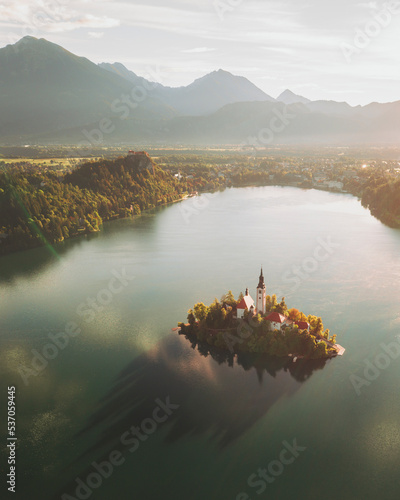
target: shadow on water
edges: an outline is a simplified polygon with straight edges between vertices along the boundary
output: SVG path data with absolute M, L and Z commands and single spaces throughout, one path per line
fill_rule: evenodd
M 140 426 L 144 419 L 151 418 L 157 399 L 165 402 L 168 396 L 171 403 L 179 406 L 162 426 L 166 433 L 165 442 L 169 444 L 198 435 L 203 436 L 221 450 L 240 437 L 266 415 L 270 408 L 282 398 L 294 395 L 315 370 L 323 369 L 325 361 L 308 362 L 262 356 L 243 354 L 236 356 L 196 342 L 175 334 L 162 340 L 155 348 L 133 360 L 119 374 L 111 390 L 102 398 L 96 411 L 92 414 L 84 428 L 74 438 L 92 443 L 71 466 L 78 467 L 82 463 L 86 464 L 79 477 L 89 473 L 91 461 L 105 460 L 113 450 L 118 450 L 125 455 L 129 454 L 129 446 L 121 442 L 121 436 L 133 426 Z M 72 480 L 63 490 L 72 490 L 75 484 Z

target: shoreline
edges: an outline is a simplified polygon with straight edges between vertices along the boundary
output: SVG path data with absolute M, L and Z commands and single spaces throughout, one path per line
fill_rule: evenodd
M 233 187 L 234 189 L 268 187 L 290 187 L 298 189 L 322 191 L 337 194 L 343 194 L 352 196 L 361 202 L 361 198 L 358 196 L 348 191 L 318 187 L 317 186 L 307 187 L 289 184 L 257 184 L 251 183 L 246 185 L 236 186 L 225 186 L 222 190 L 220 189 L 199 191 L 194 195 L 188 194 L 179 199 L 149 208 L 144 210 L 139 214 L 127 217 L 116 217 L 103 221 L 102 226 L 106 223 L 113 222 L 117 220 L 122 220 L 133 219 L 158 208 L 165 207 L 187 200 L 197 195 L 210 194 L 217 192 L 222 192 Z M 8 256 L 8 255 L 31 250 L 33 249 L 45 247 L 48 243 L 43 242 L 28 248 L 15 249 L 4 253 L 0 253 L 0 258 Z M 85 236 L 102 233 L 101 227 L 98 231 L 86 231 L 81 234 L 76 234 L 62 240 L 52 245 L 56 245 Z M 400 225 L 390 225 L 372 213 L 370 209 L 367 209 L 372 217 L 373 217 L 385 226 L 396 230 L 400 230 Z
M 218 346 L 214 343 L 210 343 L 208 339 L 216 337 L 220 334 L 230 336 L 237 331 L 237 327 L 223 328 L 200 328 L 198 323 L 191 325 L 188 323 L 179 323 L 180 326 L 172 328 L 171 331 L 179 335 L 183 335 L 188 339 L 194 338 L 198 343 L 209 346 L 212 345 L 213 347 L 221 352 L 229 352 L 237 355 L 241 353 L 254 354 L 254 352 L 250 350 L 236 349 L 232 347 L 226 348 Z M 293 358 L 295 363 L 297 359 L 311 360 L 320 359 L 332 359 L 338 356 L 343 356 L 346 350 L 344 347 L 336 343 L 334 344 L 320 335 L 314 337 L 320 342 L 324 342 L 329 350 L 327 357 L 313 357 L 298 353 L 293 352 L 280 356 L 275 355 L 277 358 Z M 202 331 L 207 334 L 207 340 L 200 339 L 198 335 Z M 274 334 L 283 333 L 278 330 L 270 330 Z M 274 356 L 274 355 L 267 351 L 260 353 L 263 354 Z M 236 346 L 241 344 L 235 343 Z

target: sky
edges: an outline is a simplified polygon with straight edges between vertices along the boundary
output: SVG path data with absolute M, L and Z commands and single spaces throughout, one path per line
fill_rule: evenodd
M 312 100 L 325 99 L 348 102 L 353 105 L 400 100 L 400 0 L 380 1 L 329 0 L 80 0 L 0 0 L 0 47 L 16 42 L 25 35 L 46 39 L 94 62 L 120 62 L 135 73 L 168 86 L 188 85 L 197 78 L 220 68 L 247 78 L 272 97 L 276 97 L 287 88 Z

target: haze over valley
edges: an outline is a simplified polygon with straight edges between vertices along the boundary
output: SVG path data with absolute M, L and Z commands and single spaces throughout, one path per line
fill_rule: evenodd
M 188 86 L 172 88 L 145 79 L 119 63 L 104 63 L 97 65 L 87 59 L 71 53 L 54 43 L 28 36 L 16 43 L 0 49 L 0 140 L 2 144 L 41 143 L 76 144 L 85 142 L 93 145 L 122 143 L 183 144 L 209 145 L 214 144 L 237 144 L 264 148 L 274 144 L 376 145 L 400 145 L 400 101 L 384 104 L 374 103 L 364 106 L 351 106 L 345 102 L 327 101 L 313 101 L 287 90 L 275 98 L 267 94 L 245 78 L 220 69 L 198 79 Z

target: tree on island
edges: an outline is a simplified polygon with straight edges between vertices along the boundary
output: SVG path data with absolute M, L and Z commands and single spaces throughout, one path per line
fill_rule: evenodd
M 285 297 L 282 297 L 281 302 L 275 306 L 274 311 L 275 312 L 277 312 L 285 316 L 287 315 L 288 311 L 288 309 L 285 301 Z
M 266 309 L 267 313 L 274 312 L 275 312 L 275 309 L 278 304 L 276 295 L 274 294 L 271 296 L 267 295 L 266 298 Z
M 293 309 L 288 310 L 288 316 L 290 320 L 295 321 L 302 321 L 307 322 L 308 320 L 306 315 L 297 309 L 295 308 L 291 308 Z
M 187 319 L 190 326 L 194 326 L 196 321 L 192 308 L 188 311 L 188 315 Z
M 199 321 L 203 321 L 206 319 L 209 312 L 209 308 L 203 303 L 197 303 L 194 307 L 194 314 L 197 320 Z
M 221 302 L 222 304 L 226 304 L 232 307 L 237 303 L 231 290 L 229 290 L 226 294 L 221 297 Z

